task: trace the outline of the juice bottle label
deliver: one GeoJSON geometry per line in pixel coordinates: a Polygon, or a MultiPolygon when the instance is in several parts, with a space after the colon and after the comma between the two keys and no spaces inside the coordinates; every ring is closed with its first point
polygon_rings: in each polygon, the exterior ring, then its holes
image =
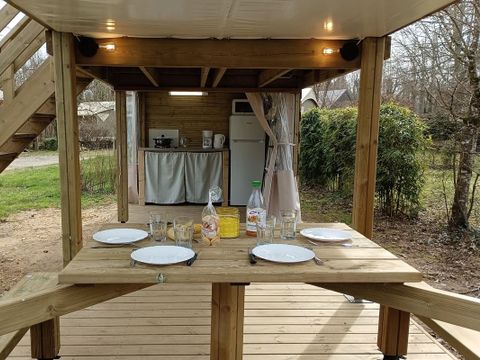
{"type": "Polygon", "coordinates": [[[246,228],[247,232],[254,233],[256,233],[256,224],[258,220],[260,220],[265,217],[265,210],[261,208],[247,208],[247,215],[246,228]]]}

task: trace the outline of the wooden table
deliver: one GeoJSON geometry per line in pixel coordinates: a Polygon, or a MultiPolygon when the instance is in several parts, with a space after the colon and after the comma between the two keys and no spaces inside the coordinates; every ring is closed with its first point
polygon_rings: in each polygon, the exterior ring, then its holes
{"type": "MultiPolygon", "coordinates": [[[[315,246],[311,248],[323,261],[323,265],[318,265],[313,261],[297,264],[279,264],[260,260],[254,265],[249,263],[248,249],[255,245],[256,239],[244,236],[236,239],[222,239],[216,248],[194,244],[194,249],[199,255],[192,267],[181,264],[160,267],[138,264],[131,266],[130,255],[132,247],[105,248],[91,240],[59,274],[59,282],[71,284],[109,284],[113,283],[132,284],[183,283],[212,283],[211,359],[220,360],[241,359],[243,343],[243,311],[245,286],[252,282],[300,282],[318,284],[337,284],[360,283],[397,283],[422,281],[422,274],[381,247],[344,224],[302,224],[302,227],[320,226],[352,231],[353,236],[350,248],[340,244],[315,246]]],[[[304,246],[310,245],[306,239],[299,235],[295,241],[283,241],[278,238],[274,241],[304,246]]],[[[110,224],[104,228],[122,226],[127,227],[146,228],[143,224],[110,224]]],[[[386,335],[388,329],[381,329],[381,341],[392,342],[386,335]]],[[[135,244],[142,246],[149,246],[157,244],[148,239],[135,244]]],[[[390,328],[390,321],[387,314],[381,314],[381,322],[387,320],[390,328]]],[[[399,334],[397,328],[395,337],[397,342],[399,334]]]]}

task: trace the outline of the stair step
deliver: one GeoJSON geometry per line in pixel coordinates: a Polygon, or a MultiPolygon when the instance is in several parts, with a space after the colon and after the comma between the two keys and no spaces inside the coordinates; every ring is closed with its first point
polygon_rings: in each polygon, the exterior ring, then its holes
{"type": "Polygon", "coordinates": [[[13,135],[13,141],[21,141],[26,140],[30,141],[36,138],[38,134],[34,133],[17,133],[13,135]]]}
{"type": "Polygon", "coordinates": [[[10,161],[14,159],[19,154],[12,152],[0,152],[0,161],[10,161]]]}
{"type": "Polygon", "coordinates": [[[56,115],[52,114],[48,114],[34,113],[36,114],[32,115],[31,120],[38,122],[51,122],[54,118],[55,120],[56,115]]]}

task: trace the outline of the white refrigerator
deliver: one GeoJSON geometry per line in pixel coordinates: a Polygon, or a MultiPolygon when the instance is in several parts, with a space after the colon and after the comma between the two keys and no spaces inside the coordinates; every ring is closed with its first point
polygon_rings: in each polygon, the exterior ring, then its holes
{"type": "Polygon", "coordinates": [[[254,115],[231,115],[229,124],[230,158],[230,205],[246,205],[252,190],[251,183],[254,180],[263,180],[265,164],[265,132],[254,115]]]}

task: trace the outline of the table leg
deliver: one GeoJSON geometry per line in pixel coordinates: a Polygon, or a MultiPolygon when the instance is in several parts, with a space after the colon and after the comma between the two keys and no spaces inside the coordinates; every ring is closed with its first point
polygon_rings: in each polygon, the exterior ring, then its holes
{"type": "Polygon", "coordinates": [[[241,360],[243,356],[243,335],[244,313],[244,305],[245,285],[240,285],[225,283],[212,283],[212,290],[211,330],[211,350],[210,360],[241,360]]]}
{"type": "Polygon", "coordinates": [[[57,317],[35,325],[30,327],[31,347],[31,357],[35,359],[53,359],[57,358],[60,348],[60,333],[59,318],[57,317]]]}
{"type": "Polygon", "coordinates": [[[407,354],[409,330],[410,313],[391,308],[384,305],[380,305],[378,333],[377,346],[378,344],[379,349],[384,355],[384,360],[393,360],[400,359],[400,357],[407,354]]]}

